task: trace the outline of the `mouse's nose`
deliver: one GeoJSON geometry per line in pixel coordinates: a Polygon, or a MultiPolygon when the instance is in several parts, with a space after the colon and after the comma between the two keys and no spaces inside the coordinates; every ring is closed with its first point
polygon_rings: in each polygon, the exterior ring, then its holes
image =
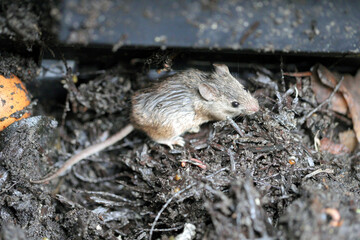
{"type": "Polygon", "coordinates": [[[257,100],[255,101],[250,104],[249,104],[248,108],[247,108],[250,113],[254,113],[258,111],[259,111],[260,108],[257,100]]]}

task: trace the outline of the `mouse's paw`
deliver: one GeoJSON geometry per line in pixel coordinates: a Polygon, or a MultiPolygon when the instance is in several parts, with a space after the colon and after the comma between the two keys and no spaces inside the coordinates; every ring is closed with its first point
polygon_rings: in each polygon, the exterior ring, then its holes
{"type": "Polygon", "coordinates": [[[169,146],[170,149],[173,149],[173,145],[177,145],[183,147],[184,147],[185,143],[184,139],[182,137],[178,136],[170,139],[157,141],[158,143],[163,144],[169,146]]]}
{"type": "Polygon", "coordinates": [[[185,140],[181,137],[179,136],[173,139],[173,144],[176,145],[183,147],[184,147],[185,144],[185,140]]]}
{"type": "Polygon", "coordinates": [[[187,131],[190,133],[198,133],[200,130],[200,126],[195,126],[197,127],[193,127],[187,131]]]}

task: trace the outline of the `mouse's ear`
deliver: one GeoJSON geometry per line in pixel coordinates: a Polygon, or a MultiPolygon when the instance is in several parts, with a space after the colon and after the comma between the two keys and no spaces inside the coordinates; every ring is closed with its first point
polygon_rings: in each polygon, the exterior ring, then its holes
{"type": "Polygon", "coordinates": [[[213,64],[214,68],[216,73],[220,75],[226,74],[230,74],[229,68],[224,64],[213,64]]]}
{"type": "Polygon", "coordinates": [[[198,88],[201,96],[203,98],[207,101],[213,101],[217,98],[218,94],[218,90],[214,87],[209,85],[210,84],[202,83],[201,83],[198,88]]]}

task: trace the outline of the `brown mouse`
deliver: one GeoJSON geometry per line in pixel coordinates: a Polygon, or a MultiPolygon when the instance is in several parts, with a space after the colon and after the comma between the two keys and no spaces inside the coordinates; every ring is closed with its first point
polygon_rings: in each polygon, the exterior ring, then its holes
{"type": "Polygon", "coordinates": [[[164,80],[155,84],[151,87],[136,92],[132,97],[131,123],[120,131],[103,142],[90,146],[66,161],[64,165],[53,174],[46,178],[41,180],[30,180],[34,183],[43,183],[51,180],[61,175],[69,168],[83,159],[112,145],[127,136],[135,128],[143,131],[157,143],[168,145],[171,149],[175,145],[184,146],[185,143],[181,135],[186,132],[199,132],[201,124],[211,121],[219,121],[224,120],[228,117],[232,118],[239,115],[248,115],[257,112],[259,109],[258,101],[232,76],[227,66],[223,64],[213,64],[215,70],[213,73],[209,73],[194,69],[185,70],[168,77],[164,80]]]}

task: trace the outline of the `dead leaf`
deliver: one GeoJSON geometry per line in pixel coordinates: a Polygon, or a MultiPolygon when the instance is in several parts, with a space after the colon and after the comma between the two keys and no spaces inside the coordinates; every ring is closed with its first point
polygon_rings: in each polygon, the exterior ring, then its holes
{"type": "Polygon", "coordinates": [[[353,130],[349,130],[339,133],[339,135],[340,143],[348,148],[350,152],[353,152],[355,149],[357,145],[357,141],[355,133],[353,130]]]}
{"type": "MultiPolygon", "coordinates": [[[[329,87],[323,85],[320,81],[320,76],[323,76],[323,72],[324,72],[321,68],[325,66],[319,65],[319,66],[315,66],[312,70],[313,74],[311,76],[311,85],[312,89],[315,94],[316,99],[318,103],[322,103],[323,102],[329,97],[333,90],[329,87]]],[[[328,107],[332,110],[341,114],[342,114],[346,115],[347,111],[347,104],[342,94],[340,93],[336,93],[331,100],[331,105],[328,107]]],[[[327,70],[330,74],[332,73],[327,70]]]]}
{"type": "MultiPolygon", "coordinates": [[[[360,140],[360,68],[355,77],[348,74],[343,75],[344,80],[339,89],[339,90],[343,95],[347,103],[352,120],[358,143],[360,140]]],[[[328,86],[335,87],[338,81],[341,77],[337,73],[332,73],[320,64],[317,71],[322,82],[328,86]]]]}
{"type": "Polygon", "coordinates": [[[333,89],[340,80],[342,76],[335,72],[332,72],[329,70],[324,66],[320,64],[317,66],[317,70],[316,72],[322,84],[323,84],[333,89]]]}
{"type": "Polygon", "coordinates": [[[358,142],[360,143],[360,70],[359,70],[354,78],[350,75],[344,75],[344,80],[340,88],[340,91],[342,91],[346,101],[347,101],[352,120],[354,127],[354,131],[355,131],[358,142]]]}
{"type": "Polygon", "coordinates": [[[328,138],[324,137],[326,138],[321,139],[320,150],[324,152],[328,152],[332,154],[336,155],[344,153],[348,153],[350,152],[348,148],[342,144],[337,144],[333,142],[328,138]]]}

